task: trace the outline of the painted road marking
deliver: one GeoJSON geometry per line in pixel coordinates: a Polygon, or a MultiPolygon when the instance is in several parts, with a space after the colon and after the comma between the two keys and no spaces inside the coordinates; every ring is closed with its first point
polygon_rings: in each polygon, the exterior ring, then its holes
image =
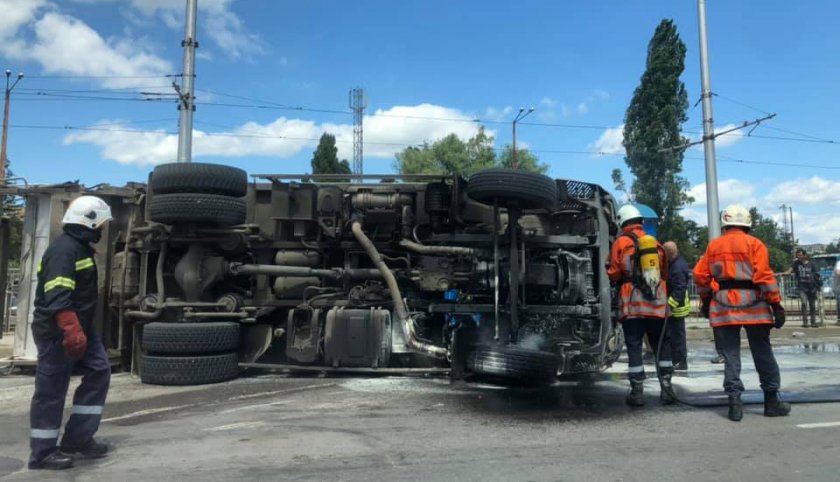
{"type": "Polygon", "coordinates": [[[261,427],[267,425],[264,421],[253,421],[251,422],[242,422],[230,424],[214,427],[203,429],[205,431],[225,431],[237,429],[248,428],[254,428],[261,427]]]}
{"type": "Polygon", "coordinates": [[[152,409],[143,410],[135,412],[120,416],[103,419],[102,422],[110,422],[132,418],[166,412],[187,408],[198,406],[198,404],[190,404],[186,405],[174,406],[168,407],[164,407],[152,409]]]}
{"type": "Polygon", "coordinates": [[[836,427],[840,427],[840,422],[825,422],[823,423],[816,423],[798,424],[797,427],[800,428],[810,429],[811,428],[819,428],[836,427]]]}

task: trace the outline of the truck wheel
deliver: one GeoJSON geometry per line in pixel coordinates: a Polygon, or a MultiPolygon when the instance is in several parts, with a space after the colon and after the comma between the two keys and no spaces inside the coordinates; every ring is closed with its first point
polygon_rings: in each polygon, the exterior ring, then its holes
{"type": "Polygon", "coordinates": [[[477,347],[467,356],[467,368],[480,378],[496,383],[507,385],[547,385],[553,383],[556,379],[559,363],[557,355],[549,352],[527,349],[510,345],[505,347],[483,346],[477,347]]]}
{"type": "Polygon", "coordinates": [[[156,194],[187,193],[196,193],[215,194],[236,197],[245,196],[247,189],[247,175],[244,170],[230,166],[202,163],[170,163],[156,166],[151,176],[150,185],[152,191],[156,194]]]}
{"type": "Polygon", "coordinates": [[[494,168],[481,171],[474,174],[469,178],[466,191],[469,197],[478,202],[490,204],[497,200],[501,206],[515,205],[524,209],[552,209],[556,206],[559,199],[559,192],[556,182],[547,176],[537,173],[519,170],[499,168],[494,168]]]}
{"type": "Polygon", "coordinates": [[[234,351],[238,349],[240,338],[240,324],[232,322],[168,323],[164,322],[155,322],[144,325],[142,343],[145,352],[163,355],[180,355],[185,354],[196,355],[234,351]]]}
{"type": "Polygon", "coordinates": [[[620,358],[625,342],[622,325],[618,324],[610,334],[607,339],[606,352],[604,362],[603,361],[605,367],[609,367],[615,363],[620,358]]]}
{"type": "Polygon", "coordinates": [[[197,385],[222,382],[236,378],[238,374],[238,358],[236,353],[221,354],[204,356],[186,356],[182,357],[142,355],[140,362],[141,381],[146,384],[163,385],[197,385]]]}
{"type": "Polygon", "coordinates": [[[246,219],[247,211],[246,202],[242,199],[213,194],[179,193],[172,194],[159,194],[152,196],[149,207],[150,221],[166,224],[187,223],[202,223],[223,226],[229,226],[243,224],[246,219]]]}

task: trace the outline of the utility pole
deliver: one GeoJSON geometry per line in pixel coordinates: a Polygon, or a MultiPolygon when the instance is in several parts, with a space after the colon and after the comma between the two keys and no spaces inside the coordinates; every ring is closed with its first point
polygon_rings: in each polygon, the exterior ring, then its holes
{"type": "Polygon", "coordinates": [[[191,162],[192,154],[192,138],[193,114],[195,110],[194,93],[195,65],[195,49],[199,47],[196,37],[197,9],[197,0],[186,0],[185,31],[185,37],[181,44],[184,49],[182,83],[180,87],[173,83],[175,89],[179,96],[179,130],[177,162],[191,162]]]}
{"type": "Polygon", "coordinates": [[[4,106],[4,111],[2,131],[2,142],[0,145],[0,185],[5,184],[7,164],[7,144],[10,104],[10,98],[11,92],[18,83],[24,76],[24,73],[18,73],[16,80],[10,85],[11,70],[5,70],[6,82],[4,106]]]}
{"type": "Polygon", "coordinates": [[[794,225],[793,216],[792,205],[787,208],[789,209],[790,219],[790,228],[791,242],[793,246],[794,251],[795,253],[795,247],[796,241],[794,231],[794,225]]]}
{"type": "Polygon", "coordinates": [[[705,0],[698,0],[699,35],[700,45],[701,77],[701,93],[703,116],[703,139],[705,158],[706,190],[707,200],[708,230],[709,240],[719,237],[721,232],[720,218],[714,137],[714,128],[712,108],[712,96],[710,80],[706,24],[706,15],[705,0]]]}
{"type": "Polygon", "coordinates": [[[355,176],[363,174],[363,111],[367,106],[367,99],[366,92],[360,86],[351,90],[349,94],[349,106],[353,113],[354,122],[353,135],[353,159],[352,172],[355,176]]]}
{"type": "Polygon", "coordinates": [[[792,241],[792,237],[789,229],[788,218],[788,210],[786,204],[781,204],[780,208],[782,212],[782,218],[783,230],[787,238],[792,241]]]}
{"type": "Polygon", "coordinates": [[[526,111],[525,107],[521,107],[518,112],[516,116],[512,122],[512,169],[518,169],[518,154],[516,144],[516,124],[523,119],[533,112],[536,108],[531,107],[526,111]]]}

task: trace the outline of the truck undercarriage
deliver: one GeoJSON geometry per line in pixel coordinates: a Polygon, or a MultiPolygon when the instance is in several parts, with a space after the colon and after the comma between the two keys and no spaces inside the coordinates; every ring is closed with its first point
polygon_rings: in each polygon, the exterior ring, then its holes
{"type": "Polygon", "coordinates": [[[220,381],[235,377],[242,366],[294,366],[343,370],[379,370],[433,367],[448,369],[451,376],[502,383],[550,384],[557,376],[597,372],[614,362],[621,350],[621,334],[615,323],[614,297],[603,265],[617,231],[614,199],[597,185],[505,169],[483,170],[466,179],[459,176],[312,176],[256,175],[249,181],[244,172],[228,166],[195,163],[158,165],[145,185],[133,185],[129,195],[105,200],[120,203],[117,221],[103,241],[108,245],[98,260],[101,279],[104,269],[102,325],[110,325],[105,337],[148,384],[190,384],[220,381]]]}

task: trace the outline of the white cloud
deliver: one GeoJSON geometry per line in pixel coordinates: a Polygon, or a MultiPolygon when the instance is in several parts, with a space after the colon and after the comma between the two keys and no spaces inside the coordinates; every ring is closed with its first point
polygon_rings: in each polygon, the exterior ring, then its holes
{"type": "Polygon", "coordinates": [[[625,150],[623,146],[623,136],[624,124],[614,128],[609,128],[603,132],[599,138],[595,142],[588,147],[596,154],[624,154],[625,150]]]}
{"type": "MultiPolygon", "coordinates": [[[[193,156],[212,156],[241,157],[248,156],[266,156],[288,158],[315,147],[322,132],[328,132],[336,136],[339,158],[352,159],[352,124],[318,124],[307,120],[279,118],[267,124],[248,122],[228,132],[210,133],[194,129],[193,156]]],[[[408,146],[438,139],[453,133],[465,140],[478,132],[478,126],[470,116],[456,109],[427,104],[412,106],[396,106],[386,110],[378,110],[364,119],[365,144],[364,151],[366,158],[392,158],[395,153],[408,146]],[[431,118],[446,118],[454,120],[447,122],[437,121],[431,118]]],[[[94,144],[102,149],[102,157],[124,164],[149,165],[174,161],[177,151],[177,136],[163,131],[137,131],[113,121],[103,121],[101,129],[72,133],[65,136],[64,143],[68,145],[83,143],[94,144]]],[[[488,131],[488,135],[495,135],[494,131],[488,131]]]]}
{"type": "MultiPolygon", "coordinates": [[[[0,23],[0,53],[12,59],[37,62],[44,73],[81,76],[128,77],[162,76],[173,71],[171,65],[165,60],[144,49],[142,43],[136,39],[122,38],[105,39],[89,26],[77,18],[63,14],[46,2],[38,0],[27,0],[14,3],[12,21],[7,16],[0,23]]],[[[102,79],[102,84],[114,87],[126,87],[139,85],[150,86],[150,79],[102,79]]],[[[0,2],[0,9],[9,7],[0,2]]],[[[165,85],[162,78],[160,84],[165,85]]]]}
{"type": "Polygon", "coordinates": [[[540,101],[540,106],[550,109],[555,107],[558,103],[553,99],[549,97],[543,97],[540,101]]]}
{"type": "Polygon", "coordinates": [[[586,103],[582,102],[578,104],[577,109],[576,109],[579,114],[586,114],[588,111],[588,107],[586,103]]]}
{"type": "Polygon", "coordinates": [[[812,243],[827,243],[836,240],[840,234],[840,213],[836,212],[829,214],[799,214],[795,212],[795,235],[800,242],[805,244],[812,243]]]}
{"type": "Polygon", "coordinates": [[[596,98],[602,101],[608,100],[610,96],[610,95],[607,91],[599,89],[595,89],[593,93],[596,98]]]}
{"type": "Polygon", "coordinates": [[[498,121],[509,120],[510,117],[513,110],[512,106],[509,105],[502,108],[488,107],[485,111],[483,118],[493,121],[498,121]]]}
{"type": "Polygon", "coordinates": [[[806,179],[800,179],[785,181],[773,187],[767,197],[768,201],[774,203],[790,203],[810,205],[840,206],[840,181],[829,180],[816,176],[806,179]]]}
{"type": "MultiPolygon", "coordinates": [[[[199,42],[202,34],[207,36],[223,51],[229,56],[235,59],[246,58],[265,53],[264,44],[257,35],[250,33],[246,30],[242,21],[231,9],[231,5],[235,0],[202,0],[198,2],[200,23],[199,42]]],[[[169,27],[175,29],[183,29],[183,17],[185,10],[184,1],[162,0],[131,0],[131,6],[147,16],[157,16],[169,27]]]]}
{"type": "MultiPolygon", "coordinates": [[[[756,186],[749,182],[736,179],[725,179],[718,181],[718,194],[719,204],[722,209],[727,205],[736,203],[748,206],[753,206],[758,202],[754,196],[756,190],[756,186]]],[[[706,205],[706,183],[700,183],[689,189],[688,194],[695,199],[694,205],[706,205]]]]}
{"type": "Polygon", "coordinates": [[[48,4],[46,0],[0,0],[0,32],[0,39],[5,43],[18,32],[21,27],[29,23],[35,19],[36,13],[48,4]]]}
{"type": "MultiPolygon", "coordinates": [[[[743,139],[744,135],[743,129],[739,129],[719,136],[715,138],[715,144],[716,148],[725,148],[734,144],[743,139]]],[[[715,134],[737,127],[735,124],[728,124],[715,128],[715,134]]]]}

